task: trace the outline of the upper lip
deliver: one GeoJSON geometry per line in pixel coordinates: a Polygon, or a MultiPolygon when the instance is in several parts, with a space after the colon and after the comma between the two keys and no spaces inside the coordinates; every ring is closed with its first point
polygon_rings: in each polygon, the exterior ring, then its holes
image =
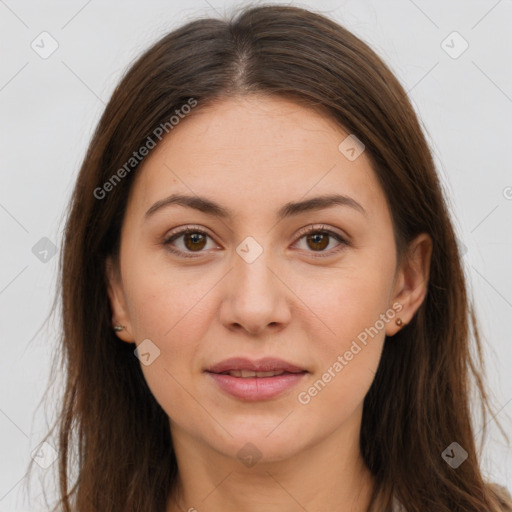
{"type": "Polygon", "coordinates": [[[306,372],[307,370],[281,359],[268,357],[257,360],[253,360],[242,357],[234,357],[217,363],[206,369],[206,371],[213,373],[221,373],[233,370],[247,370],[257,372],[280,371],[295,373],[306,372]]]}

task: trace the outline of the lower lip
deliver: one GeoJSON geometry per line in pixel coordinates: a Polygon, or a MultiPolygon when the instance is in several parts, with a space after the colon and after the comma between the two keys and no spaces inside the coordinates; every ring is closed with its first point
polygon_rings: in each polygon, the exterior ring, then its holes
{"type": "Polygon", "coordinates": [[[272,377],[247,377],[249,378],[236,377],[229,375],[206,372],[219,386],[222,390],[235,397],[243,400],[252,401],[264,400],[273,398],[296,386],[305,376],[307,372],[297,373],[287,373],[272,377]]]}

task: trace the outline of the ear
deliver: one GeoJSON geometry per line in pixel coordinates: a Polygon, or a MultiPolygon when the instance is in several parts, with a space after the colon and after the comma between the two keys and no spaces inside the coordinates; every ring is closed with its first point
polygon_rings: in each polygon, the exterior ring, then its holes
{"type": "Polygon", "coordinates": [[[122,281],[119,269],[110,256],[106,260],[105,268],[107,280],[107,291],[112,313],[112,329],[117,325],[122,325],[124,329],[116,332],[116,335],[122,340],[129,343],[134,343],[134,339],[130,320],[126,304],[122,281]]]}
{"type": "MultiPolygon", "coordinates": [[[[421,305],[427,293],[429,280],[432,249],[433,245],[431,237],[426,233],[420,233],[409,245],[408,252],[399,270],[398,270],[391,304],[398,303],[403,307],[400,310],[396,309],[398,318],[402,319],[403,325],[410,323],[410,322],[421,305]]],[[[397,326],[395,322],[388,322],[386,329],[386,336],[392,336],[401,329],[397,326]]]]}

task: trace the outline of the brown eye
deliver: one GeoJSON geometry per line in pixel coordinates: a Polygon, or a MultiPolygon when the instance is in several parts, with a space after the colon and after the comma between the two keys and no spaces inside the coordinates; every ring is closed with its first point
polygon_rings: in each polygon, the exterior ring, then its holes
{"type": "Polygon", "coordinates": [[[206,237],[204,234],[197,232],[193,233],[188,233],[184,235],[184,243],[187,249],[194,251],[203,249],[206,244],[206,237]]]}
{"type": "Polygon", "coordinates": [[[318,232],[318,233],[307,235],[306,239],[310,247],[315,250],[322,250],[326,248],[329,244],[329,235],[322,233],[318,232]]]}
{"type": "Polygon", "coordinates": [[[339,252],[340,251],[350,244],[339,234],[323,227],[314,226],[302,230],[300,234],[299,241],[300,243],[304,238],[306,247],[299,247],[313,254],[313,256],[318,257],[329,256],[339,252]],[[330,250],[326,250],[332,239],[336,240],[338,242],[338,246],[330,250]]]}
{"type": "Polygon", "coordinates": [[[163,245],[171,252],[180,256],[191,257],[200,256],[202,252],[207,252],[205,251],[209,238],[211,241],[211,237],[206,232],[201,229],[193,227],[188,227],[177,232],[173,233],[163,241],[163,245]]]}

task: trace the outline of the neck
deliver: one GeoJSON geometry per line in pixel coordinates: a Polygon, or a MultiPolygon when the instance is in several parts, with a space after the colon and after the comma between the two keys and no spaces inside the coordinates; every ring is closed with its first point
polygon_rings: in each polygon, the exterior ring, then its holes
{"type": "Polygon", "coordinates": [[[189,437],[177,427],[173,426],[173,441],[179,469],[179,475],[174,491],[169,497],[167,512],[194,512],[204,510],[212,512],[262,512],[294,512],[306,510],[329,510],[359,512],[367,512],[374,483],[373,477],[361,458],[359,446],[360,416],[358,422],[353,420],[329,436],[284,460],[266,462],[263,458],[252,467],[245,467],[240,461],[224,456],[189,437]]]}

